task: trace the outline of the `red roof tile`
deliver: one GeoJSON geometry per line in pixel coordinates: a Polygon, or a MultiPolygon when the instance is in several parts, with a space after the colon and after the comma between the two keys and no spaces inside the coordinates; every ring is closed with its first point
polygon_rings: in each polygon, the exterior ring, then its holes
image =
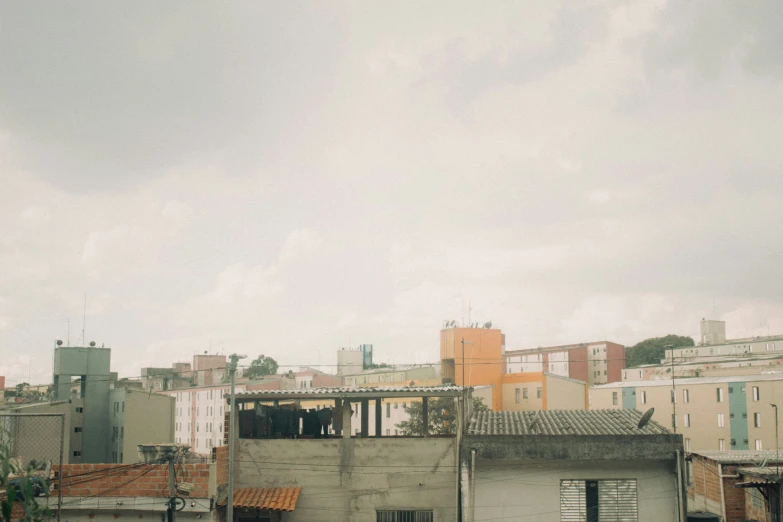
{"type": "Polygon", "coordinates": [[[283,511],[294,511],[298,499],[301,492],[301,487],[288,487],[284,488],[238,488],[234,490],[234,496],[233,503],[235,508],[244,508],[283,511]]]}

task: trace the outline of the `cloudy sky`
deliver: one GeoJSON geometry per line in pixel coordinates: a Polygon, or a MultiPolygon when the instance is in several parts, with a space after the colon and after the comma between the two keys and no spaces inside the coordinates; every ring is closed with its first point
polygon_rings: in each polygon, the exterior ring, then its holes
{"type": "Polygon", "coordinates": [[[725,318],[730,337],[783,333],[783,4],[779,0],[678,2],[615,0],[604,2],[346,2],[158,2],[4,3],[0,8],[0,369],[10,382],[50,382],[53,340],[69,338],[81,345],[84,297],[86,293],[86,340],[113,347],[113,369],[132,377],[144,366],[165,366],[204,350],[272,355],[282,364],[334,364],[337,347],[372,342],[379,360],[398,363],[436,361],[441,321],[466,316],[502,327],[509,349],[602,339],[629,344],[668,333],[697,335],[700,317],[725,318]]]}

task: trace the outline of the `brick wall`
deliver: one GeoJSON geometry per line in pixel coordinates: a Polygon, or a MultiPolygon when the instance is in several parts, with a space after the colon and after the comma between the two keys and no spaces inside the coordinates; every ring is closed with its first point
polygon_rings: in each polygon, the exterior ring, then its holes
{"type": "MultiPolygon", "coordinates": [[[[169,497],[169,472],[167,464],[136,465],[100,464],[63,464],[63,496],[78,497],[104,496],[123,497],[169,497]]],[[[210,463],[190,463],[176,466],[176,482],[193,484],[193,490],[187,495],[181,493],[177,495],[198,498],[208,498],[209,473],[210,463]]],[[[53,471],[58,472],[60,466],[54,466],[53,471]]]]}
{"type": "Polygon", "coordinates": [[[769,520],[768,518],[765,500],[761,493],[756,488],[745,488],[745,511],[748,519],[753,520],[765,521],[769,520]]]}
{"type": "Polygon", "coordinates": [[[229,473],[229,446],[221,446],[216,448],[216,485],[218,486],[223,485],[228,483],[229,473]]]}
{"type": "MultiPolygon", "coordinates": [[[[693,486],[688,489],[689,505],[689,511],[697,511],[704,510],[717,514],[721,514],[721,480],[719,476],[721,471],[717,462],[697,455],[693,455],[692,478],[693,486]]],[[[726,516],[726,522],[738,522],[752,517],[746,516],[746,507],[745,490],[733,486],[741,479],[726,477],[722,479],[726,516]]],[[[737,465],[723,465],[722,475],[736,475],[737,465]]]]}

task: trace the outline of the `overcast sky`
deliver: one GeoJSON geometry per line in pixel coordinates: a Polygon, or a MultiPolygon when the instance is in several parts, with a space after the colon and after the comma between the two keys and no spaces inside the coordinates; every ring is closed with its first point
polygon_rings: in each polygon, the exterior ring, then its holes
{"type": "Polygon", "coordinates": [[[780,0],[667,2],[619,0],[604,2],[191,2],[5,2],[0,7],[0,369],[10,385],[21,381],[50,382],[53,340],[62,339],[81,345],[84,294],[87,298],[86,340],[113,347],[113,368],[126,376],[138,375],[142,366],[165,366],[206,350],[271,355],[284,365],[334,365],[338,347],[371,342],[380,361],[403,363],[438,361],[441,321],[461,318],[470,301],[473,321],[491,321],[506,333],[507,350],[603,339],[629,344],[669,333],[697,336],[701,317],[725,318],[729,337],[783,333],[783,4],[780,0]]]}

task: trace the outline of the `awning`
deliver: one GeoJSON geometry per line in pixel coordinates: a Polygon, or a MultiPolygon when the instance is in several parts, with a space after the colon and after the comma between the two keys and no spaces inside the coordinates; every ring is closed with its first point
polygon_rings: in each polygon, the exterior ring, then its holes
{"type": "Polygon", "coordinates": [[[262,510],[287,511],[294,511],[301,492],[302,487],[287,487],[285,488],[238,488],[234,490],[233,504],[235,508],[240,508],[262,510]]]}

